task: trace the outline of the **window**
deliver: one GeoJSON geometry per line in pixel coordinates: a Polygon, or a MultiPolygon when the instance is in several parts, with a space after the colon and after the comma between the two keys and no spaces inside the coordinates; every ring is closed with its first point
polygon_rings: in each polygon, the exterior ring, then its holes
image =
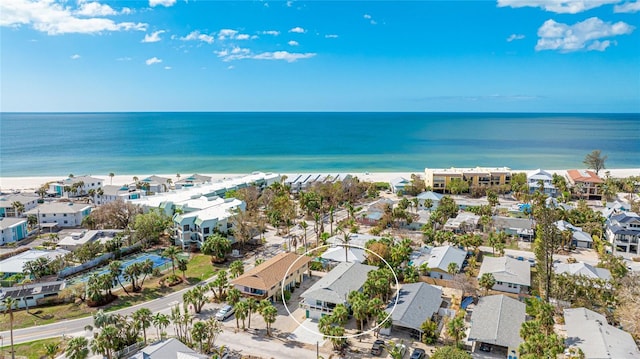
{"type": "Polygon", "coordinates": [[[209,234],[210,233],[210,229],[209,227],[205,227],[203,230],[204,235],[205,234],[209,234]]]}
{"type": "Polygon", "coordinates": [[[189,225],[184,225],[183,227],[183,231],[189,231],[189,225]]]}
{"type": "Polygon", "coordinates": [[[63,214],[64,217],[68,217],[67,216],[66,212],[65,214],[63,214]]]}
{"type": "Polygon", "coordinates": [[[64,220],[64,224],[68,224],[68,221],[66,220],[64,220]]]}

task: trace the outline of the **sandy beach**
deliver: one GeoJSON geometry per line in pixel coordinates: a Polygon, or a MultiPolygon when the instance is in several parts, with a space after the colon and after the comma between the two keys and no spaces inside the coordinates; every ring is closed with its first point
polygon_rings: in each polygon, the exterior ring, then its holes
{"type": "MultiPolygon", "coordinates": [[[[66,179],[66,176],[35,176],[33,177],[0,177],[0,192],[4,193],[17,192],[30,192],[34,191],[47,182],[54,182],[66,179]]],[[[423,170],[418,170],[414,172],[348,172],[357,177],[361,180],[371,182],[388,182],[393,179],[399,177],[410,179],[412,174],[424,174],[423,170]]],[[[121,185],[133,183],[134,176],[141,180],[153,174],[125,175],[116,175],[112,178],[104,174],[88,174],[92,177],[103,179],[105,184],[121,185]]],[[[611,176],[615,178],[623,178],[631,176],[640,176],[640,168],[633,168],[631,169],[608,169],[601,171],[600,175],[603,176],[605,171],[609,171],[611,176]]],[[[237,174],[221,173],[215,174],[202,174],[210,177],[214,180],[244,176],[246,173],[237,174]]],[[[169,178],[174,182],[180,179],[174,174],[155,174],[158,176],[169,178]]],[[[556,173],[564,176],[567,170],[545,170],[551,173],[556,173]]],[[[512,170],[513,173],[533,171],[531,170],[512,170]]],[[[280,173],[289,177],[297,173],[280,173]]],[[[181,179],[192,174],[181,174],[181,179]]]]}

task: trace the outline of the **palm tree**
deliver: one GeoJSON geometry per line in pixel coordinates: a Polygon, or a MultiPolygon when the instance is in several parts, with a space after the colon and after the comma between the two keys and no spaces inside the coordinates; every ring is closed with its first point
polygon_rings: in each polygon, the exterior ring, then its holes
{"type": "Polygon", "coordinates": [[[200,354],[201,353],[203,353],[203,342],[207,337],[207,331],[206,324],[202,321],[197,321],[193,326],[191,330],[191,335],[193,340],[199,343],[200,354]]]}
{"type": "Polygon", "coordinates": [[[305,219],[300,222],[300,225],[304,232],[303,239],[304,243],[305,253],[307,250],[307,232],[308,224],[305,219]]]}
{"type": "Polygon", "coordinates": [[[112,354],[115,349],[114,346],[114,342],[118,336],[118,331],[114,325],[108,325],[103,328],[99,335],[91,342],[91,348],[94,353],[98,353],[103,355],[107,357],[108,359],[112,359],[112,354]]]}
{"type": "Polygon", "coordinates": [[[233,306],[239,301],[240,301],[242,294],[237,288],[233,287],[227,291],[226,300],[228,304],[233,306]]]}
{"type": "Polygon", "coordinates": [[[171,260],[172,266],[172,272],[175,277],[175,263],[181,251],[180,250],[177,246],[170,246],[163,251],[162,256],[163,257],[168,258],[171,260]]]}
{"type": "Polygon", "coordinates": [[[125,292],[127,294],[129,294],[126,288],[125,288],[120,280],[120,276],[121,276],[123,271],[121,267],[122,263],[119,261],[113,261],[109,263],[109,271],[113,277],[116,283],[118,283],[122,288],[125,292]]]}
{"type": "Polygon", "coordinates": [[[166,327],[170,324],[169,317],[165,314],[160,313],[156,313],[152,318],[152,322],[157,331],[157,338],[161,339],[162,335],[161,333],[163,332],[166,327]]]}
{"type": "Polygon", "coordinates": [[[9,314],[10,334],[11,355],[12,359],[15,359],[14,344],[13,329],[14,317],[13,313],[14,309],[18,305],[18,301],[12,297],[8,297],[3,300],[3,304],[5,308],[4,311],[4,315],[9,314]]]}
{"type": "Polygon", "coordinates": [[[258,309],[258,302],[253,298],[248,298],[246,301],[248,309],[248,327],[250,330],[251,326],[251,316],[254,311],[258,309]]]}
{"type": "Polygon", "coordinates": [[[232,262],[229,267],[229,273],[231,274],[231,278],[236,278],[244,273],[244,264],[241,260],[237,260],[233,262],[232,262]]]}
{"type": "Polygon", "coordinates": [[[455,342],[455,346],[458,347],[459,342],[461,335],[465,332],[466,326],[464,320],[465,312],[464,310],[460,310],[453,319],[448,321],[446,329],[449,336],[454,338],[455,342]]]}
{"type": "Polygon", "coordinates": [[[110,172],[108,176],[110,177],[110,184],[112,184],[112,180],[115,175],[115,173],[111,172],[110,172]]]}
{"type": "Polygon", "coordinates": [[[148,308],[144,308],[144,307],[139,309],[132,314],[132,317],[137,327],[142,329],[143,333],[144,342],[147,343],[146,329],[151,326],[152,319],[152,313],[148,308]]]}
{"type": "Polygon", "coordinates": [[[89,356],[88,341],[85,337],[73,337],[67,344],[65,352],[65,356],[69,359],[85,359],[89,356]]]}
{"type": "Polygon", "coordinates": [[[45,349],[45,353],[46,357],[50,359],[54,359],[56,356],[59,349],[59,343],[46,343],[44,347],[45,349]]]}
{"type": "Polygon", "coordinates": [[[267,334],[267,336],[271,336],[271,325],[276,321],[277,317],[277,310],[269,301],[269,305],[262,306],[260,313],[262,316],[266,324],[267,334]]]}
{"type": "Polygon", "coordinates": [[[236,303],[234,307],[237,326],[238,329],[239,327],[239,320],[242,320],[243,325],[242,328],[245,329],[245,320],[247,317],[249,310],[249,309],[248,305],[246,301],[240,301],[236,303]]]}
{"type": "Polygon", "coordinates": [[[206,238],[205,242],[202,244],[201,249],[202,253],[212,256],[212,262],[224,262],[226,256],[231,250],[231,243],[229,240],[218,233],[216,233],[206,238]]]}
{"type": "Polygon", "coordinates": [[[485,291],[485,295],[487,295],[489,290],[495,285],[495,279],[492,273],[483,273],[480,278],[479,277],[478,283],[485,291]]]}
{"type": "Polygon", "coordinates": [[[459,271],[459,267],[457,263],[452,262],[448,265],[447,269],[448,273],[453,276],[459,271]]]}
{"type": "Polygon", "coordinates": [[[25,210],[25,207],[23,203],[19,201],[13,201],[11,205],[15,212],[15,217],[19,217],[21,213],[25,210]]]}

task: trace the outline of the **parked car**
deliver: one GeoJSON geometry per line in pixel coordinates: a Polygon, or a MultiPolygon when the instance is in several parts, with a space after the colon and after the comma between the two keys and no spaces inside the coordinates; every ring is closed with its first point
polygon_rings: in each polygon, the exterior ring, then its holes
{"type": "Polygon", "coordinates": [[[229,305],[226,305],[220,309],[215,315],[215,318],[219,321],[223,321],[230,317],[234,312],[235,310],[233,306],[229,305]]]}
{"type": "Polygon", "coordinates": [[[426,351],[420,348],[415,348],[410,357],[410,359],[425,359],[426,357],[426,351]]]}
{"type": "Polygon", "coordinates": [[[399,348],[400,358],[404,358],[404,357],[407,352],[407,346],[403,344],[396,344],[396,348],[399,348]]]}
{"type": "Polygon", "coordinates": [[[382,353],[383,347],[385,344],[384,340],[378,339],[373,343],[371,350],[371,355],[379,356],[382,353]]]}

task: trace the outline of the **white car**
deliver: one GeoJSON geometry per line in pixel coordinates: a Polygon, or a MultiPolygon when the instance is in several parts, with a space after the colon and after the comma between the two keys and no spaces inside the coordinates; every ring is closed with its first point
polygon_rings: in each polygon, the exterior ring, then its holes
{"type": "Polygon", "coordinates": [[[219,321],[223,321],[230,317],[234,312],[235,310],[233,306],[229,305],[226,305],[220,309],[215,315],[215,318],[219,321]]]}

